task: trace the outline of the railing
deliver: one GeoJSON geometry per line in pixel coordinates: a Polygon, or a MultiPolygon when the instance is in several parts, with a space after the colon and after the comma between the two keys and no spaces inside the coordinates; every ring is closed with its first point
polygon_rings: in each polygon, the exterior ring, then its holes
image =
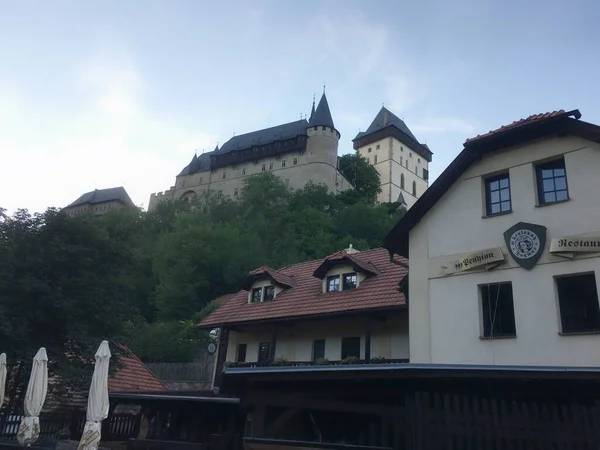
{"type": "Polygon", "coordinates": [[[263,362],[227,362],[225,367],[261,367],[284,366],[296,366],[300,367],[311,366],[334,366],[357,365],[369,365],[376,364],[381,365],[404,364],[408,363],[410,359],[396,359],[374,358],[370,360],[363,360],[351,358],[348,358],[344,360],[331,361],[327,360],[309,361],[290,361],[275,358],[275,360],[263,362]]]}
{"type": "Polygon", "coordinates": [[[210,381],[212,374],[212,370],[214,362],[212,357],[208,357],[203,361],[187,363],[145,363],[149,370],[158,378],[164,382],[201,382],[210,381]]]}

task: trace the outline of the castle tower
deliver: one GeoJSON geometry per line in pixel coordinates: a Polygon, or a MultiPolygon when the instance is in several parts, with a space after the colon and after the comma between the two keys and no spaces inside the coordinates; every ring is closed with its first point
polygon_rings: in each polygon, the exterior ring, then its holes
{"type": "Polygon", "coordinates": [[[403,121],[383,106],[365,133],[360,131],[353,141],[354,149],[372,165],[376,168],[380,175],[381,192],[377,200],[382,203],[397,202],[409,209],[429,186],[429,164],[432,159],[432,153],[426,144],[421,144],[403,121]]]}
{"type": "Polygon", "coordinates": [[[315,110],[313,98],[313,109],[311,112],[311,117],[306,130],[308,138],[306,151],[309,161],[329,163],[335,168],[337,167],[337,156],[340,133],[335,127],[331,114],[325,92],[323,94],[315,110]]]}

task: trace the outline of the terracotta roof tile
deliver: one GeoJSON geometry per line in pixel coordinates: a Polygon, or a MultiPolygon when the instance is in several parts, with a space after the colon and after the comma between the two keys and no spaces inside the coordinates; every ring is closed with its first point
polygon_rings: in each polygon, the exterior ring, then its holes
{"type": "Polygon", "coordinates": [[[512,122],[511,124],[505,125],[499,128],[466,140],[465,144],[500,133],[514,129],[519,127],[543,120],[560,116],[566,114],[565,110],[560,110],[556,111],[531,115],[527,118],[512,122]]]}
{"type": "Polygon", "coordinates": [[[295,286],[282,291],[273,301],[249,304],[247,290],[242,290],[224,300],[221,306],[199,324],[201,327],[295,317],[303,317],[346,312],[398,307],[406,306],[404,295],[398,291],[398,283],[408,273],[405,268],[390,262],[387,250],[379,248],[349,255],[361,264],[376,269],[377,274],[369,277],[362,281],[359,288],[342,292],[322,293],[322,280],[312,275],[326,259],[321,259],[284,267],[276,271],[286,276],[295,278],[295,286]]]}
{"type": "Polygon", "coordinates": [[[262,276],[266,276],[272,279],[275,283],[285,287],[292,287],[296,284],[293,276],[289,276],[282,273],[267,266],[263,266],[250,272],[248,277],[244,283],[242,287],[247,290],[252,285],[254,281],[262,276]]]}
{"type": "Polygon", "coordinates": [[[314,277],[322,278],[331,267],[337,263],[346,261],[356,269],[354,270],[360,270],[372,275],[380,273],[374,265],[371,262],[363,260],[354,256],[356,254],[351,254],[345,251],[337,252],[325,258],[322,264],[317,268],[313,274],[314,277]]]}
{"type": "Polygon", "coordinates": [[[123,345],[120,345],[122,353],[119,360],[121,365],[108,380],[108,386],[109,392],[126,392],[135,391],[139,392],[162,391],[167,391],[166,387],[143,363],[132,351],[123,345]]]}

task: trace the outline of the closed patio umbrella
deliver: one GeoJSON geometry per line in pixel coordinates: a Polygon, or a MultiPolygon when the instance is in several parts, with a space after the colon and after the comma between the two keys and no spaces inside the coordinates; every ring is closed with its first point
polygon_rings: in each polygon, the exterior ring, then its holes
{"type": "Polygon", "coordinates": [[[6,358],[6,354],[2,353],[0,356],[0,410],[2,407],[4,402],[5,392],[5,386],[7,373],[6,358]]]}
{"type": "Polygon", "coordinates": [[[24,416],[20,424],[17,436],[18,443],[29,446],[38,439],[40,430],[39,416],[46,398],[47,390],[48,375],[47,364],[48,360],[46,351],[43,347],[38,350],[33,360],[33,364],[29,382],[25,396],[24,407],[24,416]]]}
{"type": "Polygon", "coordinates": [[[95,365],[89,393],[86,417],[86,422],[81,440],[77,450],[96,450],[99,444],[101,435],[101,422],[108,417],[109,408],[108,389],[108,379],[109,363],[111,355],[108,342],[103,340],[95,355],[95,365]]]}

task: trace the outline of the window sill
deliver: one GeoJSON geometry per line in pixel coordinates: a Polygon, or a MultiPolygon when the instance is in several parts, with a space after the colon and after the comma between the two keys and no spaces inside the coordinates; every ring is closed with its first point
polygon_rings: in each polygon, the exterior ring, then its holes
{"type": "Polygon", "coordinates": [[[495,217],[500,216],[507,215],[513,213],[512,209],[508,211],[502,212],[494,214],[486,215],[482,216],[482,219],[486,219],[495,217]]]}
{"type": "Polygon", "coordinates": [[[515,339],[518,337],[515,335],[499,335],[501,336],[488,337],[480,336],[479,338],[480,340],[489,341],[499,340],[510,339],[515,339]]]}
{"type": "Polygon", "coordinates": [[[558,334],[561,336],[570,336],[589,335],[600,335],[600,330],[594,330],[590,331],[586,331],[566,332],[559,332],[558,334]]]}
{"type": "Polygon", "coordinates": [[[534,206],[537,207],[545,207],[563,203],[565,203],[571,200],[570,198],[565,199],[567,200],[562,200],[554,202],[542,203],[543,204],[538,203],[534,206]]]}

